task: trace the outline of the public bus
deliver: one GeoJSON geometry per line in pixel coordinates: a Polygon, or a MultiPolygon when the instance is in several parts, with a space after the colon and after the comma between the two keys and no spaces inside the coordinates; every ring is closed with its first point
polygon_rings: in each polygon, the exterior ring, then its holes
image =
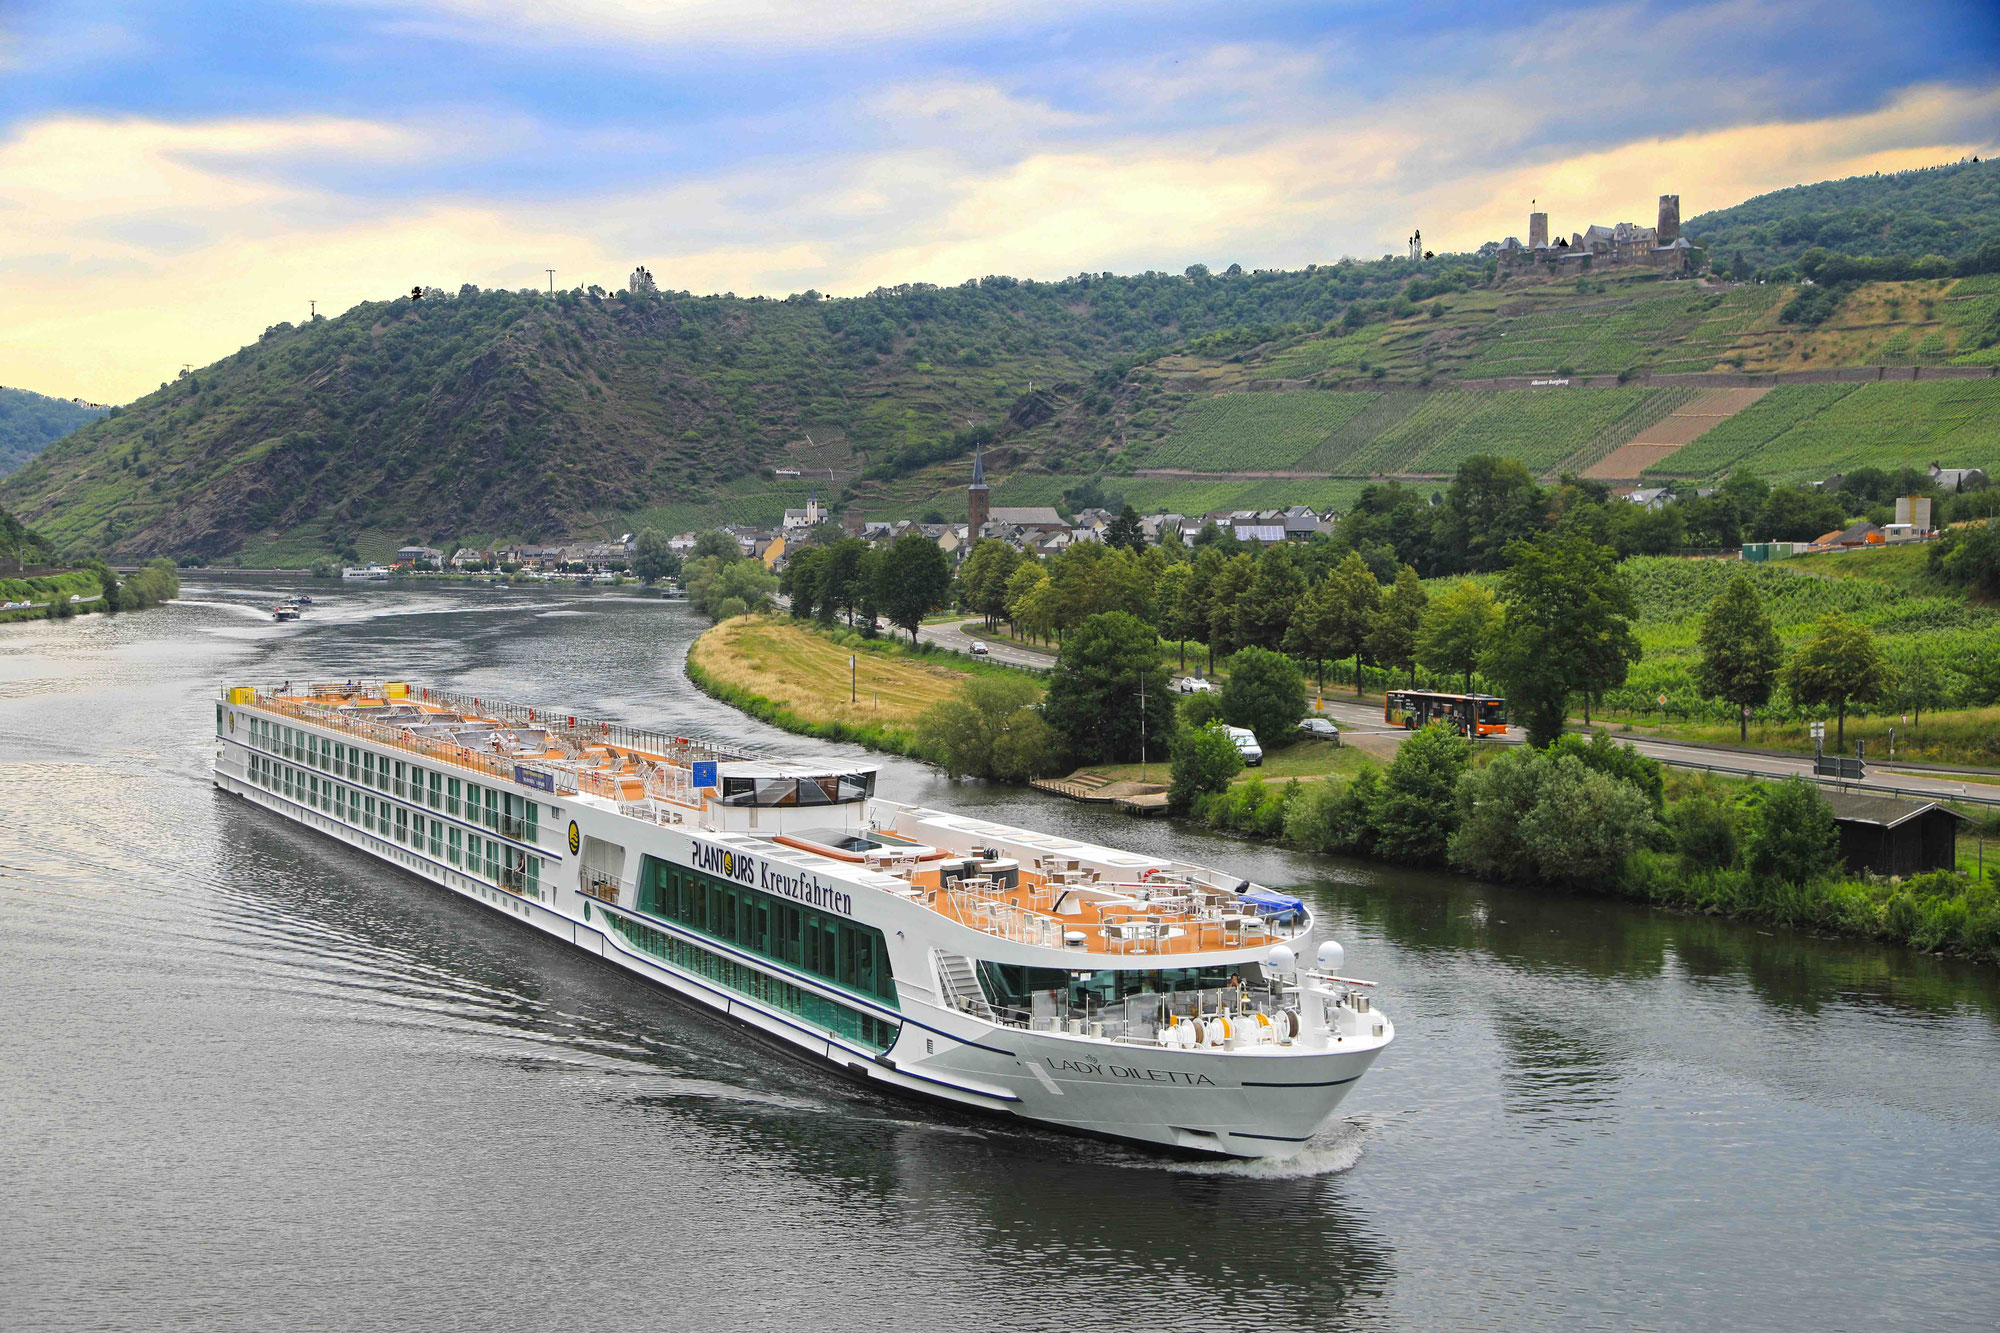
{"type": "Polygon", "coordinates": [[[1384,722],[1413,730],[1435,722],[1442,722],[1467,737],[1505,736],[1508,730],[1504,698],[1476,694],[1459,694],[1412,690],[1395,690],[1385,694],[1384,722]]]}

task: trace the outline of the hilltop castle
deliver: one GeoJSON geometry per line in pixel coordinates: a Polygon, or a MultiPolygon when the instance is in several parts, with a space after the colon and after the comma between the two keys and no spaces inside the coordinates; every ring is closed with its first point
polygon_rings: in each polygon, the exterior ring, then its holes
{"type": "Polygon", "coordinates": [[[1624,221],[1609,227],[1597,224],[1550,243],[1547,212],[1529,212],[1529,241],[1524,247],[1516,236],[1508,236],[1496,246],[1501,264],[1515,268],[1542,264],[1557,272],[1569,273],[1601,266],[1643,265],[1675,277],[1692,271],[1692,246],[1680,233],[1679,195],[1659,196],[1657,225],[1651,228],[1624,221]]]}

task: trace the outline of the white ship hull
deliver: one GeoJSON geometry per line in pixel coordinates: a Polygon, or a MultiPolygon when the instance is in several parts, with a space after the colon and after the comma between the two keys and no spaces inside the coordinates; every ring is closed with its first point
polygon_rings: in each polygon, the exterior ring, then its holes
{"type": "MultiPolygon", "coordinates": [[[[1327,1002],[1324,1018],[1293,1040],[1272,1040],[1269,1019],[1239,1019],[1261,1042],[1238,1039],[1190,1049],[1097,1024],[1007,1016],[968,999],[949,973],[953,958],[1037,968],[1135,968],[1145,957],[1085,955],[1020,937],[1019,925],[981,930],[894,891],[880,871],[838,864],[769,842],[770,832],[708,827],[653,804],[654,818],[634,818],[634,803],[587,793],[546,790],[533,770],[500,797],[529,818],[493,817],[491,763],[463,808],[451,778],[430,786],[430,776],[457,771],[399,745],[336,726],[308,726],[248,703],[219,705],[215,786],[571,945],[872,1085],[1058,1128],[1200,1154],[1245,1158],[1286,1157],[1301,1151],[1393,1037],[1393,1025],[1363,1001],[1327,1002]],[[781,941],[755,948],[642,907],[645,876],[672,874],[796,911],[825,930],[830,961],[835,921],[881,943],[876,975],[837,981],[779,957],[781,941]]],[[[856,803],[871,827],[916,824],[935,835],[957,818],[870,800],[856,803]]],[[[1241,964],[1269,950],[1236,942],[1150,961],[1205,967],[1241,964]]],[[[976,826],[989,839],[1022,831],[976,826]]],[[[786,913],[772,910],[768,920],[780,931],[786,913]]],[[[793,818],[829,819],[825,807],[793,818]]]]}

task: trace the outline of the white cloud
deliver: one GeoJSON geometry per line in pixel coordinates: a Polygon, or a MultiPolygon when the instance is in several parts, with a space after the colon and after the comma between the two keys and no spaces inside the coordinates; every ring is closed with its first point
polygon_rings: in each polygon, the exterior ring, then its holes
{"type": "Polygon", "coordinates": [[[856,291],[910,280],[950,283],[991,272],[1050,278],[1085,270],[1177,269],[1193,260],[1275,267],[1385,252],[1418,225],[1435,248],[1464,249],[1523,228],[1528,197],[1537,195],[1564,232],[1594,221],[1649,220],[1658,193],[1679,192],[1685,217],[1800,181],[1926,164],[1994,150],[2000,88],[1918,87],[1873,111],[1604,144],[1536,149],[1536,109],[1489,86],[1442,86],[1388,105],[1301,116],[1289,102],[1267,120],[1195,130],[1132,132],[1114,113],[1073,114],[1003,89],[926,83],[868,98],[859,115],[909,131],[846,157],[766,158],[697,178],[628,187],[622,173],[598,195],[526,199],[424,198],[394,206],[306,182],[302,166],[354,168],[431,161],[442,151],[491,151],[461,131],[332,118],[222,120],[187,124],[67,117],[26,125],[0,148],[0,382],[118,402],[252,340],[268,323],[302,317],[310,297],[327,313],[423,284],[538,287],[551,264],[563,283],[618,285],[643,260],[666,286],[702,292],[856,291]]]}
{"type": "Polygon", "coordinates": [[[388,13],[404,28],[479,42],[631,43],[654,47],[690,45],[748,50],[814,49],[1065,24],[1085,14],[1158,11],[1141,0],[878,0],[877,4],[844,0],[335,0],[388,13]]]}

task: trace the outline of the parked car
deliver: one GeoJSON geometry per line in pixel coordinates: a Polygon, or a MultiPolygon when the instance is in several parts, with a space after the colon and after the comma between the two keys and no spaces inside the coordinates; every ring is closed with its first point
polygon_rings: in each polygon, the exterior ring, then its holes
{"type": "Polygon", "coordinates": [[[1297,730],[1310,736],[1330,740],[1337,744],[1340,742],[1340,733],[1336,725],[1323,716],[1312,715],[1305,718],[1299,722],[1297,730]]]}
{"type": "Polygon", "coordinates": [[[1235,745],[1243,759],[1244,764],[1249,767],[1261,766],[1264,756],[1254,732],[1247,728],[1231,726],[1221,728],[1235,745]]]}
{"type": "Polygon", "coordinates": [[[989,655],[989,650],[987,646],[983,641],[974,639],[970,650],[972,655],[983,656],[989,655]]]}
{"type": "Polygon", "coordinates": [[[1210,681],[1197,677],[1184,677],[1174,681],[1174,687],[1179,693],[1187,695],[1213,692],[1214,687],[1210,681]]]}

